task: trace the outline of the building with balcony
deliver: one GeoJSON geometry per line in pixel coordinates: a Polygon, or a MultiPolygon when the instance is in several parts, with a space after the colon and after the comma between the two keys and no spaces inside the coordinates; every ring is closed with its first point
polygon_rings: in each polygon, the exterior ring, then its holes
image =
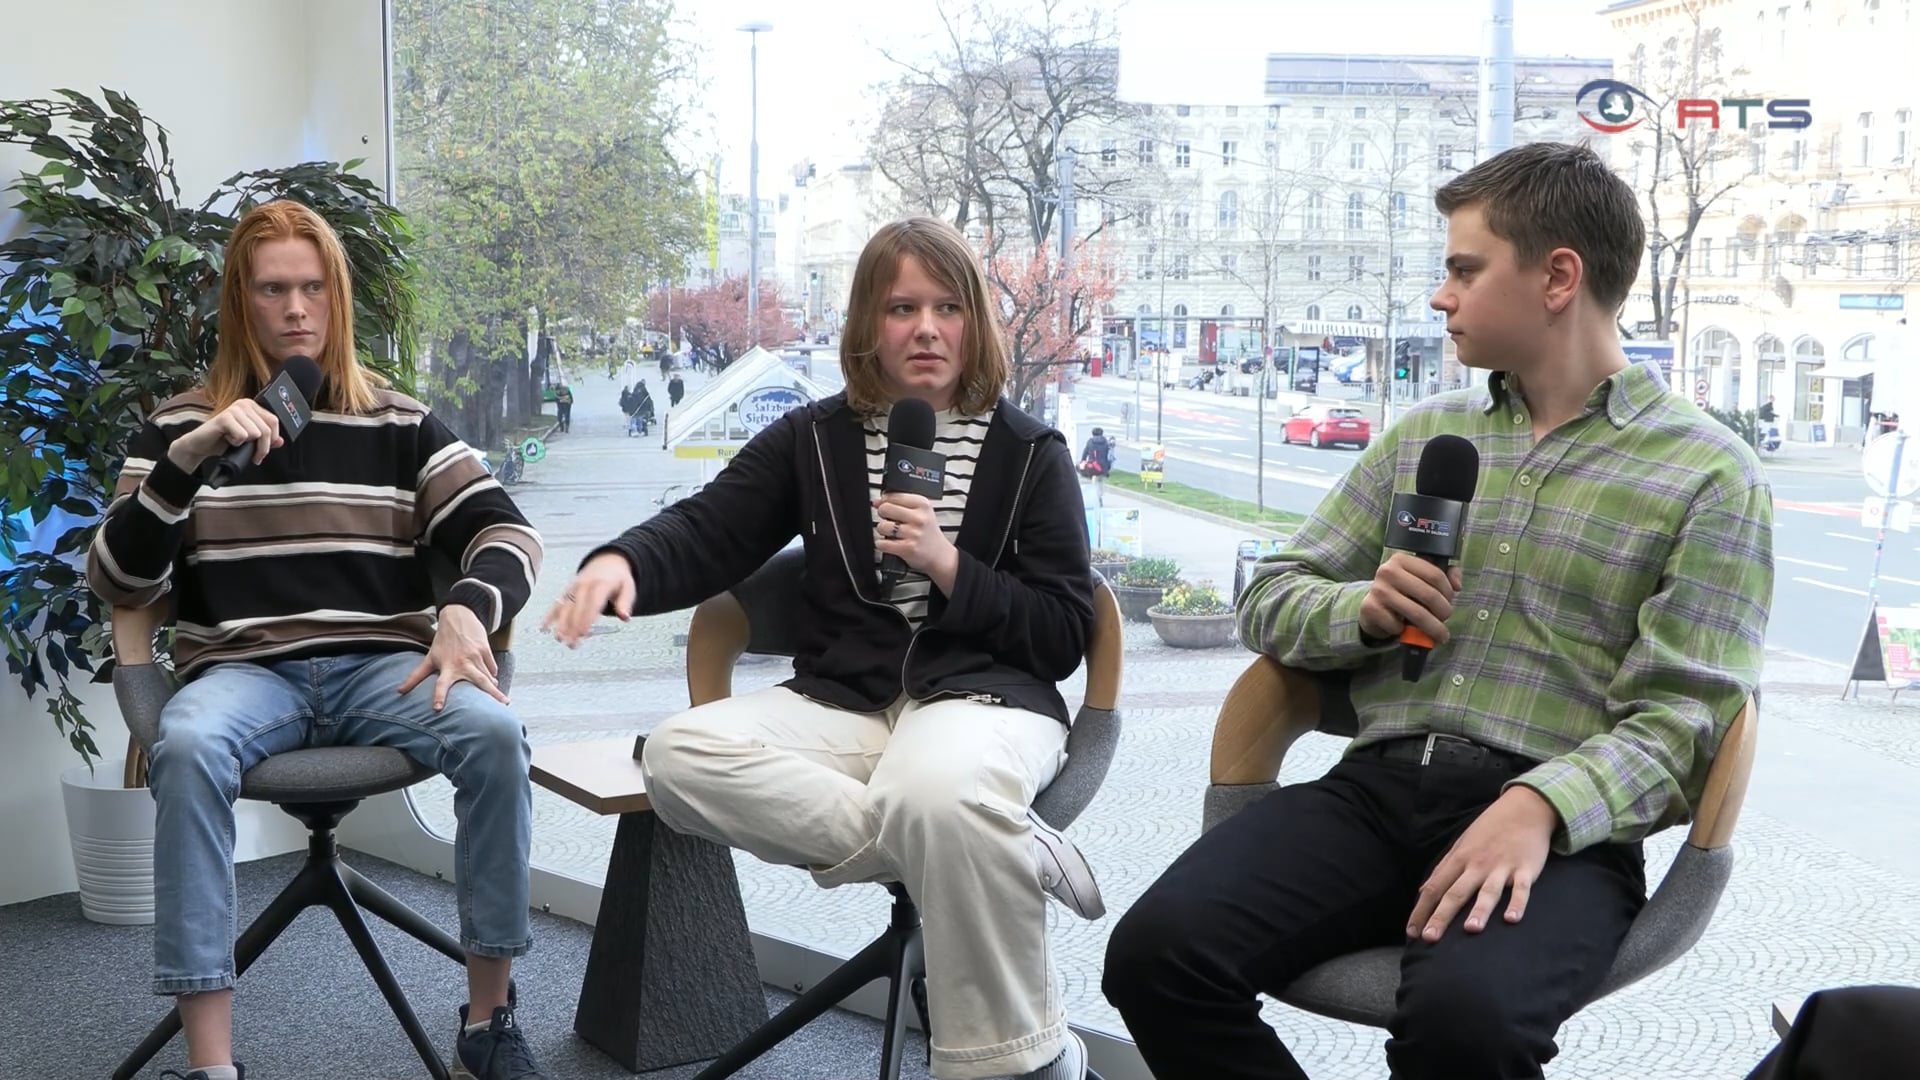
{"type": "Polygon", "coordinates": [[[1920,82],[1886,75],[1902,69],[1920,47],[1920,16],[1911,0],[1860,0],[1818,5],[1751,0],[1702,6],[1663,0],[1636,0],[1607,9],[1620,41],[1619,76],[1660,101],[1674,96],[1805,100],[1813,122],[1804,128],[1778,127],[1754,111],[1743,128],[1734,109],[1724,110],[1719,128],[1696,126],[1683,136],[1675,113],[1661,112],[1633,132],[1605,137],[1615,166],[1643,194],[1651,232],[1677,237],[1691,204],[1701,209],[1683,259],[1663,259],[1662,283],[1672,276],[1676,296],[1663,334],[1654,317],[1650,276],[1629,302],[1623,322],[1641,334],[1674,340],[1680,381],[1689,395],[1714,406],[1751,410],[1771,398],[1789,439],[1855,441],[1872,426],[1871,413],[1920,411],[1920,391],[1911,369],[1920,363],[1906,326],[1920,276],[1920,196],[1915,163],[1920,82]],[[1654,131],[1665,141],[1656,167],[1654,131]]]}

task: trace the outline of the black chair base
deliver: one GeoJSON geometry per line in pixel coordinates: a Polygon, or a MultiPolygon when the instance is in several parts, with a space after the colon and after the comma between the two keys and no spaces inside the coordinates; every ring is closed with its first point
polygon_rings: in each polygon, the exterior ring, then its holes
{"type": "MultiPolygon", "coordinates": [[[[880,936],[699,1073],[693,1080],[725,1080],[870,983],[884,978],[890,986],[878,1080],[899,1080],[905,1046],[908,1003],[915,1009],[923,1033],[930,1033],[926,974],[920,914],[901,884],[889,883],[885,886],[893,898],[889,927],[880,936]]],[[[1101,1080],[1100,1075],[1089,1067],[1087,1080],[1101,1080]]]]}
{"type": "MultiPolygon", "coordinates": [[[[360,800],[321,803],[282,804],[281,808],[306,824],[310,831],[309,854],[299,873],[243,932],[235,945],[236,975],[243,975],[301,912],[310,907],[323,906],[333,911],[434,1080],[448,1080],[448,1070],[398,984],[362,913],[362,908],[464,966],[466,954],[455,938],[340,861],[334,834],[336,825],[360,800]]],[[[113,1073],[113,1080],[130,1080],[182,1030],[177,1005],[113,1073]]]]}
{"type": "Polygon", "coordinates": [[[929,1029],[926,1001],[925,970],[920,916],[916,906],[899,884],[886,885],[893,898],[889,927],[876,939],[695,1076],[695,1080],[719,1080],[731,1076],[870,983],[885,978],[890,988],[879,1080],[899,1080],[906,1039],[907,1006],[911,1005],[919,1015],[923,1032],[929,1029]]]}

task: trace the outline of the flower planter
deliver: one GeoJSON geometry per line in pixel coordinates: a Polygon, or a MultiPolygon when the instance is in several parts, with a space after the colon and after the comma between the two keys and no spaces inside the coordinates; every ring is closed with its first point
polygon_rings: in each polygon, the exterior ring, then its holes
{"type": "Polygon", "coordinates": [[[1125,619],[1129,621],[1144,623],[1149,621],[1148,609],[1160,603],[1164,590],[1162,586],[1136,586],[1114,585],[1113,591],[1125,619]]]}
{"type": "Polygon", "coordinates": [[[154,916],[153,851],[156,809],[150,790],[123,787],[123,761],[101,761],[91,771],[84,764],[64,771],[60,777],[83,915],[94,922],[124,925],[151,924],[154,916]]]}
{"type": "Polygon", "coordinates": [[[1173,615],[1151,612],[1150,620],[1156,632],[1163,642],[1174,648],[1214,648],[1227,646],[1234,643],[1236,616],[1233,612],[1210,615],[1173,615]]]}
{"type": "Polygon", "coordinates": [[[1096,562],[1091,563],[1093,569],[1100,574],[1110,585],[1127,564],[1123,561],[1117,562],[1096,562]]]}

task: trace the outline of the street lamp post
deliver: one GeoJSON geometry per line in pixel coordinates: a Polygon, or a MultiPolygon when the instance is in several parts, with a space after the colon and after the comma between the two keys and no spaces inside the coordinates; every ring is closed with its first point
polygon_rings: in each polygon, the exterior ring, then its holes
{"type": "Polygon", "coordinates": [[[750,34],[750,95],[751,125],[749,171],[749,276],[747,296],[749,339],[751,347],[760,344],[760,327],[758,315],[760,210],[758,191],[757,92],[757,37],[759,33],[772,31],[772,23],[757,19],[741,25],[737,29],[750,34]]]}

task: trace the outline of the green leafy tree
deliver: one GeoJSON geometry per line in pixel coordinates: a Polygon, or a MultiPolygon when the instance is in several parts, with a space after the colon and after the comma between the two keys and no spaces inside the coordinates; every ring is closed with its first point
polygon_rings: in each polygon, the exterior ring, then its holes
{"type": "Polygon", "coordinates": [[[395,0],[396,198],[419,228],[423,317],[433,353],[427,398],[470,443],[492,445],[538,410],[538,385],[525,350],[529,332],[545,333],[554,321],[612,329],[645,310],[647,285],[672,278],[699,241],[700,215],[694,176],[670,151],[680,123],[683,46],[674,41],[671,0],[495,0],[480,6],[461,0],[395,0]]]}

